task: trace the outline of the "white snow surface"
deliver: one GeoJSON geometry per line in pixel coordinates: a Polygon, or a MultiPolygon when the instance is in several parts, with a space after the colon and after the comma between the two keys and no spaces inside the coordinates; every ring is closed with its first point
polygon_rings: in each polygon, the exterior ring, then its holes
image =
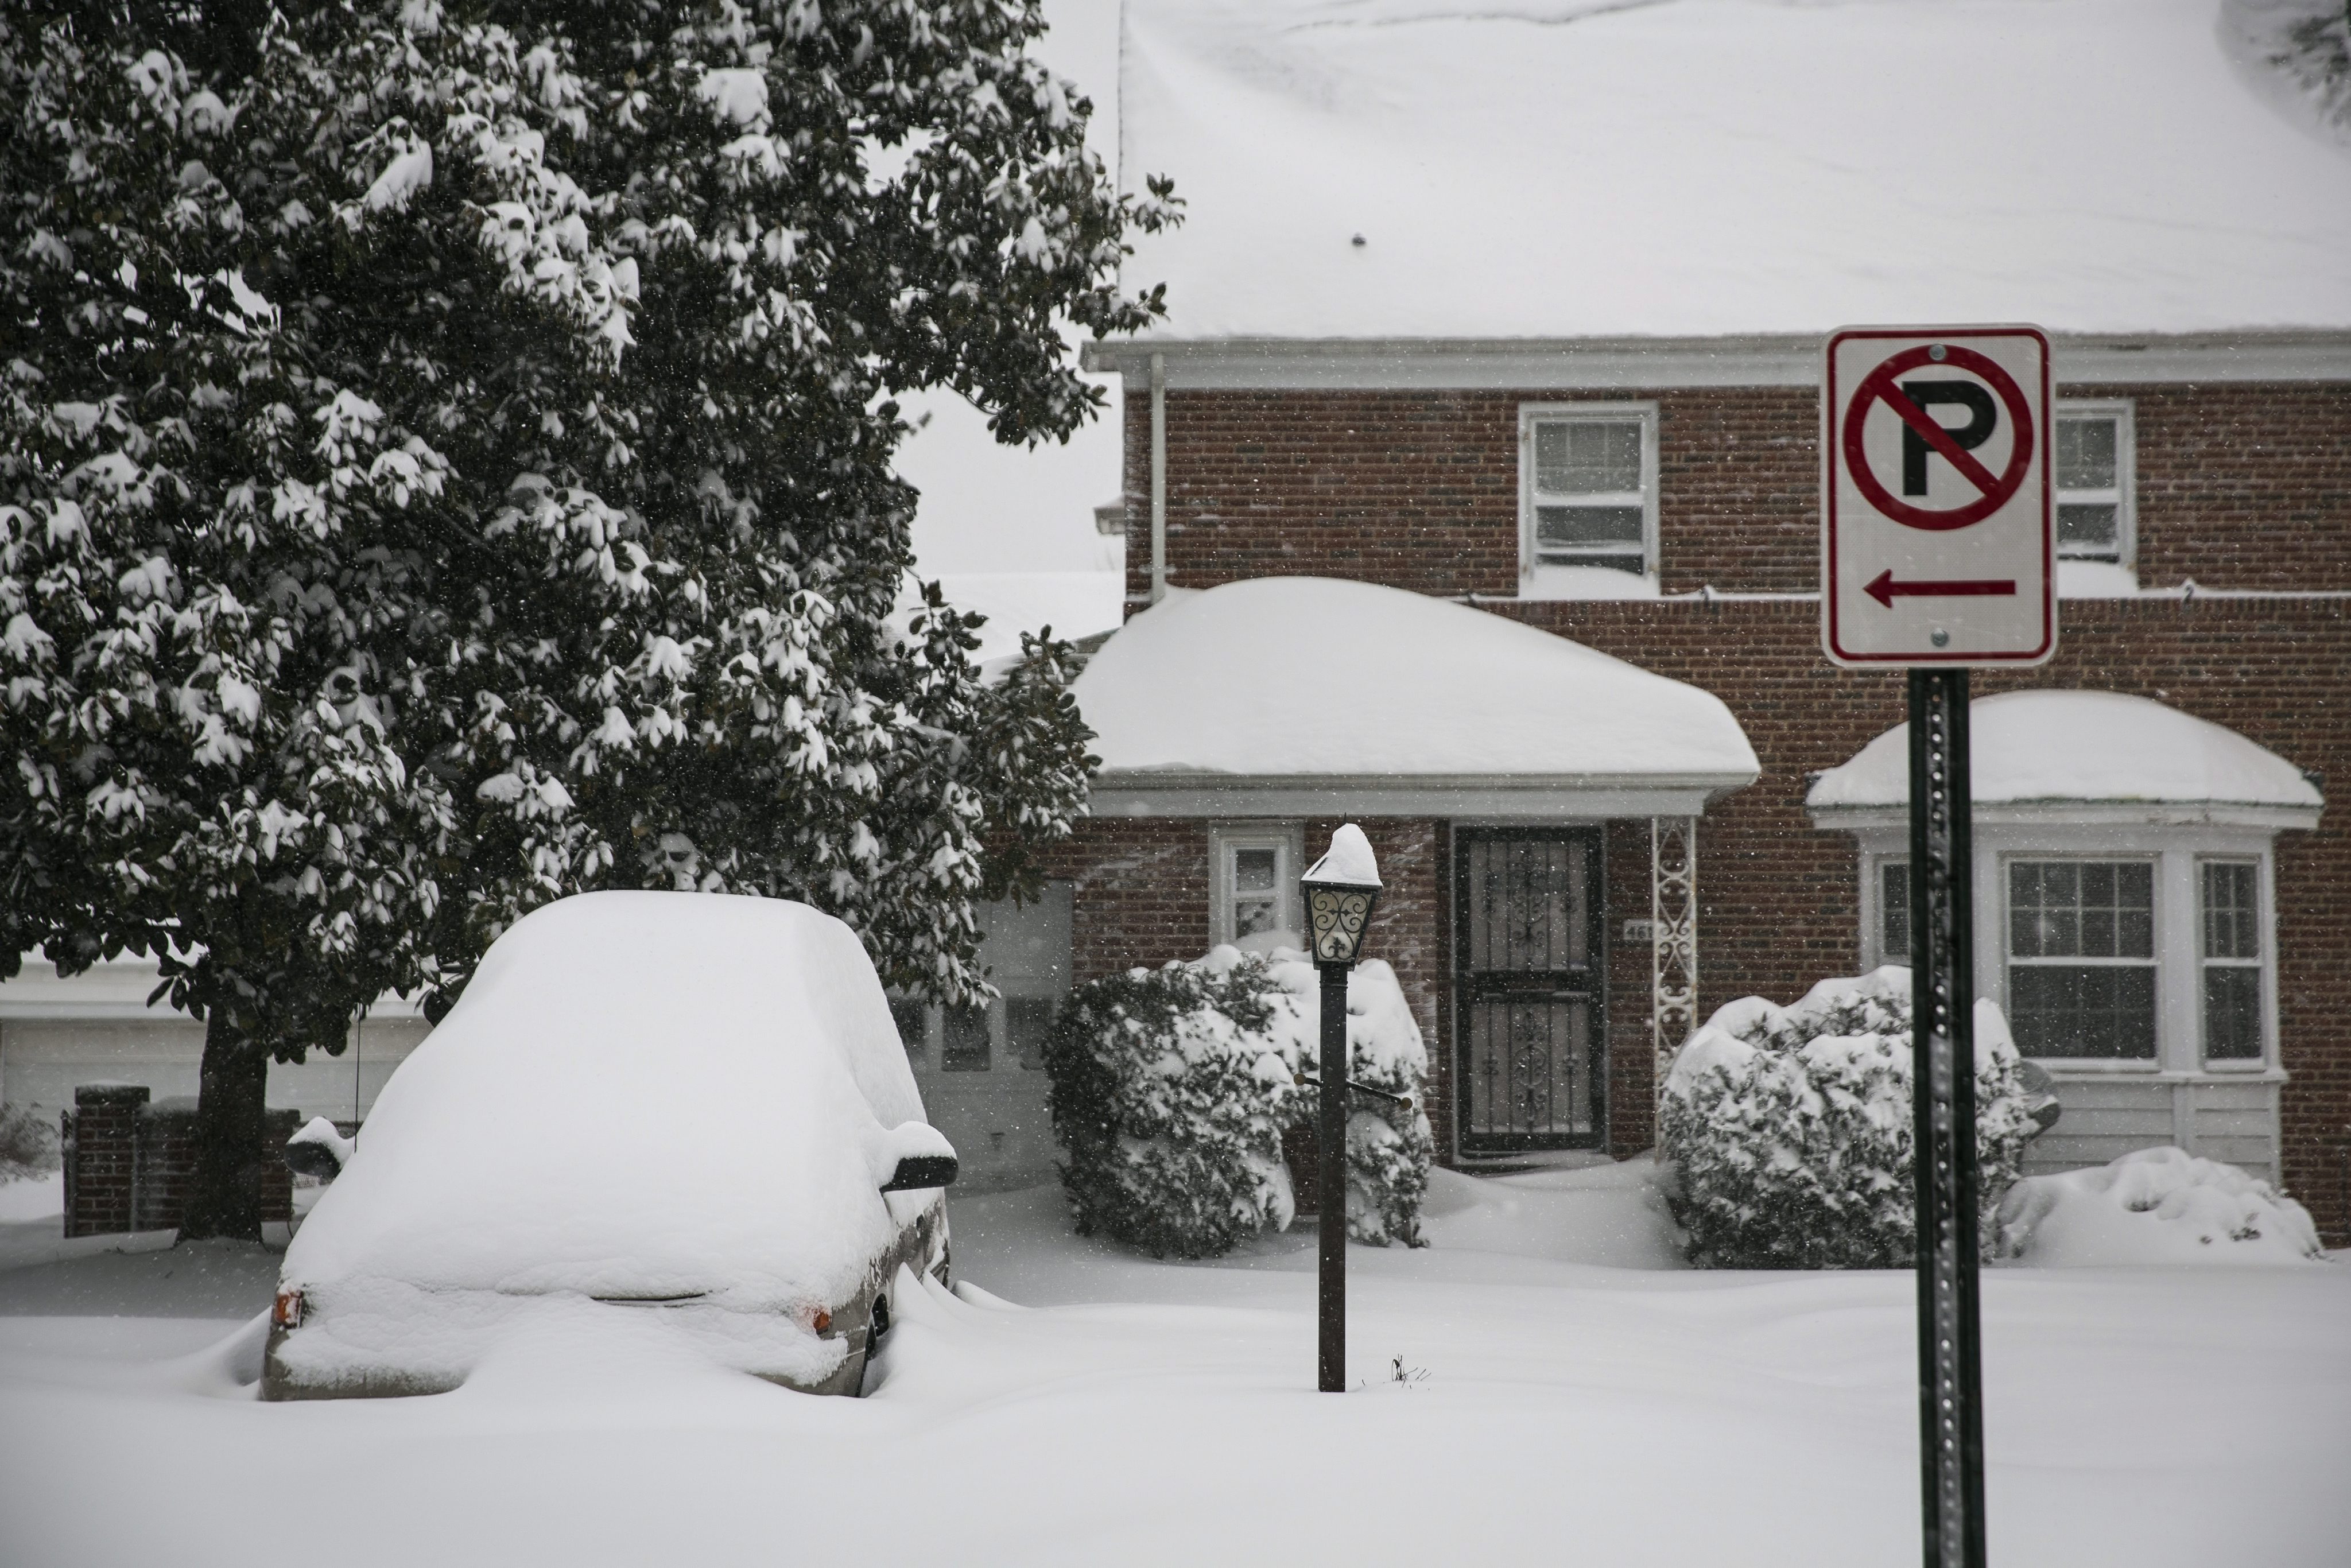
{"type": "MultiPolygon", "coordinates": [[[[486,1562],[586,1568],[668,1561],[1119,1565],[1540,1563],[1570,1554],[1635,1568],[1724,1561],[1766,1568],[1880,1568],[1917,1553],[1914,1282],[1906,1271],[1743,1274],[1645,1266],[1662,1245],[1646,1166],[1635,1163],[1490,1180],[1440,1172],[1428,1197],[1429,1249],[1349,1249],[1349,1395],[1314,1393],[1314,1237],[1293,1231],[1211,1264],[1156,1263],[1071,1234],[1054,1187],[959,1201],[954,1294],[903,1279],[900,1313],[865,1400],[811,1398],[726,1372],[653,1312],[610,1312],[590,1330],[508,1342],[458,1392],[431,1398],[266,1405],[254,1400],[262,1325],[186,1317],[0,1317],[0,1557],[53,1568],[238,1568],[287,1543],[329,1542],[338,1568],[486,1562]]],[[[2339,1269],[1988,1270],[1982,1290],[1991,1560],[2005,1567],[2338,1568],[2351,1528],[2351,1271],[2339,1269]]]]}
{"type": "Polygon", "coordinates": [[[1760,767],[1739,723],[1718,697],[1567,640],[1468,606],[1375,584],[1315,578],[1258,578],[1168,596],[1110,637],[1073,685],[1105,773],[1169,770],[1270,776],[1402,776],[1700,777],[1728,787],[1752,781],[1760,767]]]}
{"type": "Polygon", "coordinates": [[[62,1213],[64,1172],[57,1170],[0,1182],[0,1224],[12,1224],[41,1220],[57,1220],[62,1213]]]}
{"type": "Polygon", "coordinates": [[[1121,168],[1128,189],[1165,172],[1188,204],[1181,228],[1137,241],[1129,283],[1166,282],[1171,338],[1479,338],[1815,333],[1852,321],[2029,320],[2060,331],[2118,332],[2351,325],[2351,153],[2282,110],[2207,0],[1130,0],[1123,38],[1121,168]]]}
{"type": "Polygon", "coordinates": [[[1375,857],[1366,836],[1358,825],[1348,821],[1335,830],[1327,850],[1306,873],[1303,880],[1376,888],[1380,886],[1375,857]]]}
{"type": "Polygon", "coordinates": [[[2167,1145],[2134,1151],[2104,1166],[2024,1178],[2005,1194],[1998,1214],[2004,1251],[2026,1263],[2045,1267],[2140,1265],[2300,1265],[2324,1260],[2314,1224],[2302,1205],[2280,1195],[2267,1183],[2236,1167],[2167,1145]]]}
{"type": "MultiPolygon", "coordinates": [[[[2030,690],[1975,699],[1970,714],[1973,799],[1978,805],[2043,800],[2319,807],[2321,794],[2293,763],[2220,725],[2189,716],[2151,699],[2121,694],[2071,690],[2030,690]]],[[[1845,763],[1823,774],[1806,796],[1808,809],[1884,808],[1907,804],[1907,723],[1879,735],[1845,763]]]]}
{"type": "Polygon", "coordinates": [[[348,1166],[356,1152],[356,1142],[340,1134],[333,1122],[323,1116],[314,1116],[286,1141],[288,1145],[313,1144],[325,1147],[333,1154],[339,1166],[348,1166]]]}
{"type": "MultiPolygon", "coordinates": [[[[530,1295],[700,1297],[723,1317],[764,1316],[843,1299],[893,1234],[893,1209],[877,1188],[903,1152],[936,1152],[945,1140],[902,1125],[924,1121],[923,1106],[880,985],[853,932],[834,918],[790,901],[683,893],[613,892],[576,895],[535,911],[497,939],[455,1009],[389,1080],[349,1165],[321,1197],[286,1254],[285,1281],[370,1317],[358,1340],[413,1336],[400,1320],[423,1292],[494,1294],[466,1312],[555,1312],[522,1301],[530,1295]]],[[[417,1355],[464,1354],[465,1347],[423,1346],[417,1355]]]]}

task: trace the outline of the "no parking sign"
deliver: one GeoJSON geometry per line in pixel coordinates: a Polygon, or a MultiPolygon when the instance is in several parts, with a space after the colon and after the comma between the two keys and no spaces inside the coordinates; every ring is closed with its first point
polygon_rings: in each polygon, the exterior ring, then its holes
{"type": "Polygon", "coordinates": [[[1823,638],[1828,658],[1847,666],[1987,666],[2039,664],[2053,655],[2057,640],[2049,424],[2049,348],[2038,328],[2019,327],[1849,328],[1830,336],[1823,377],[1823,638]]]}

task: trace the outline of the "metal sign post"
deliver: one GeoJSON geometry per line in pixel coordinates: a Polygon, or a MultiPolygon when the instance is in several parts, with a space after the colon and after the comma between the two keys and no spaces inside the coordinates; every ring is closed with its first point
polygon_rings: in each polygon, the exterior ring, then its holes
{"type": "Polygon", "coordinates": [[[1924,1549],[1926,1568],[1985,1568],[1985,1539],[1979,1300],[1979,1218],[1973,1033],[1971,800],[1969,742],[1969,674],[1965,668],[1908,672],[1913,1016],[1914,1181],[1924,1549]]]}
{"type": "Polygon", "coordinates": [[[1974,1094],[1971,811],[1968,668],[2036,665],[2053,656],[2057,642],[2048,341],[2030,326],[1846,328],[1826,340],[1823,369],[1823,646],[1831,663],[1851,668],[1907,666],[1913,996],[1914,1174],[1924,1557],[1925,1568],[1984,1568],[1986,1559],[1979,1297],[1980,1216],[1974,1094]]]}

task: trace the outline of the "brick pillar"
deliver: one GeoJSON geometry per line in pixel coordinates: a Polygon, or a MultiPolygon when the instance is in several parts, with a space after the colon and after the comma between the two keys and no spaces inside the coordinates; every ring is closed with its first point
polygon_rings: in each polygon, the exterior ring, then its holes
{"type": "Polygon", "coordinates": [[[146,1086],[112,1083],[77,1086],[69,1146],[66,1151],[68,1188],[63,1229],[66,1237],[127,1232],[132,1228],[140,1113],[151,1092],[146,1086]]]}
{"type": "MultiPolygon", "coordinates": [[[[177,1228],[183,1218],[194,1162],[196,1102],[193,1097],[158,1102],[136,1107],[135,1200],[132,1228],[146,1230],[177,1228]]],[[[260,1217],[264,1223],[291,1221],[291,1172],[282,1159],[283,1146],[304,1120],[297,1109],[279,1109],[265,1113],[267,1145],[261,1168],[260,1217]]]]}

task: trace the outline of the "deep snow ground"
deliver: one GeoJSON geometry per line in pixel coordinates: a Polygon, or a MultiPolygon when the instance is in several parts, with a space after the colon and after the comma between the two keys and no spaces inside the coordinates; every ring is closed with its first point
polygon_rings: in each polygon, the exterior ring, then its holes
{"type": "MultiPolygon", "coordinates": [[[[965,1563],[1540,1563],[1885,1564],[1916,1554],[1910,1281],[1902,1274],[1719,1274],[1600,1265],[1660,1261],[1663,1240],[1641,1188],[1622,1167],[1482,1182],[1441,1176],[1426,1251],[1351,1250],[1352,1364],[1364,1386],[1343,1398],[1313,1394],[1311,1232],[1292,1232],[1222,1264],[1155,1264],[1068,1235],[1050,1190],[968,1198],[955,1206],[957,1274],[1029,1310],[932,1294],[907,1306],[868,1400],[810,1400],[695,1364],[667,1343],[654,1313],[619,1311],[590,1338],[508,1347],[458,1393],[426,1400],[263,1406],[236,1381],[256,1342],[215,1311],[229,1266],[190,1270],[166,1254],[58,1263],[38,1296],[34,1269],[0,1276],[1,1564],[246,1563],[292,1552],[340,1564],[940,1562],[965,1563]],[[104,1263],[111,1296],[49,1311],[68,1281],[104,1263]]],[[[2105,1563],[2340,1567],[2351,1510],[2351,1270],[1991,1270],[1985,1279],[1993,1560],[2004,1568],[2105,1563]]]]}

